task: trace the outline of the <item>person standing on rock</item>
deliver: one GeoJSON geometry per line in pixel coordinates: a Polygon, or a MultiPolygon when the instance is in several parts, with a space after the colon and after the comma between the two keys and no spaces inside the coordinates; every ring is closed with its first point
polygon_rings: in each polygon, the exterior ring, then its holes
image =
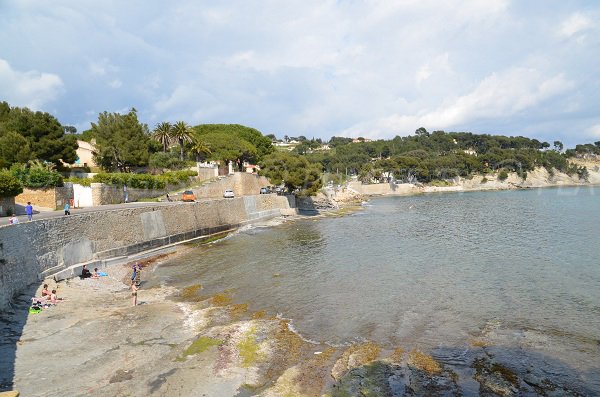
{"type": "Polygon", "coordinates": [[[136,285],[135,280],[132,280],[131,284],[132,296],[132,305],[135,306],[137,305],[137,296],[139,288],[136,285]]]}
{"type": "Polygon", "coordinates": [[[27,202],[27,206],[26,204],[25,209],[27,215],[28,221],[32,221],[33,212],[33,208],[32,207],[31,202],[27,202]]]}
{"type": "Polygon", "coordinates": [[[141,265],[137,264],[137,270],[134,277],[136,285],[137,286],[139,287],[141,284],[141,265]]]}

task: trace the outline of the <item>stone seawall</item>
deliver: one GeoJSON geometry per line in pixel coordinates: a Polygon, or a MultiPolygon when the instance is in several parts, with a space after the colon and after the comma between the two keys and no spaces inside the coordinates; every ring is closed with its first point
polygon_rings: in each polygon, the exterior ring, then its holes
{"type": "Polygon", "coordinates": [[[39,281],[39,276],[58,273],[76,264],[128,255],[230,229],[260,219],[266,219],[280,215],[281,210],[290,209],[287,198],[273,195],[257,195],[237,198],[174,204],[167,206],[149,206],[126,209],[92,212],[73,216],[38,220],[0,228],[0,311],[7,306],[11,298],[30,284],[39,281]]]}

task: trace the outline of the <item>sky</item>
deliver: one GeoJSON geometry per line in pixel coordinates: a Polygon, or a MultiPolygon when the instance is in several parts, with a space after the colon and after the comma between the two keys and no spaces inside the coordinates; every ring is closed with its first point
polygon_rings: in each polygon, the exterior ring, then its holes
{"type": "Polygon", "coordinates": [[[238,123],[258,129],[264,134],[328,138],[335,136],[382,138],[411,135],[419,127],[436,130],[527,136],[572,145],[600,140],[600,1],[555,0],[337,0],[242,0],[236,1],[158,0],[0,0],[0,101],[53,114],[64,125],[74,125],[80,132],[88,129],[102,111],[125,113],[134,106],[140,120],[153,129],[158,122],[183,120],[191,125],[210,123],[238,123]]]}

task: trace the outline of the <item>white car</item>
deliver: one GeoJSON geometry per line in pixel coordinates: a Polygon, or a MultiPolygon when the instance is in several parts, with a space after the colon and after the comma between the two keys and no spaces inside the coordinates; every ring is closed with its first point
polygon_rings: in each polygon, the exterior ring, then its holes
{"type": "Polygon", "coordinates": [[[229,189],[226,189],[223,195],[224,198],[234,198],[235,196],[233,190],[229,189]]]}

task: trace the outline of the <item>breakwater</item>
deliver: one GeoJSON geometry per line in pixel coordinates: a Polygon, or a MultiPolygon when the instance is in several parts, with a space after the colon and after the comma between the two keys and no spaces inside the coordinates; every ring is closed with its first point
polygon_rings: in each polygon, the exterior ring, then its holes
{"type": "Polygon", "coordinates": [[[271,195],[260,195],[192,203],[177,203],[167,206],[149,206],[135,208],[93,212],[65,217],[38,220],[0,228],[0,310],[5,309],[13,297],[24,290],[27,286],[38,281],[45,276],[62,273],[63,277],[70,272],[73,266],[83,263],[108,263],[113,259],[118,258],[179,242],[232,229],[251,222],[279,216],[282,210],[289,210],[290,206],[286,197],[271,195]]]}

